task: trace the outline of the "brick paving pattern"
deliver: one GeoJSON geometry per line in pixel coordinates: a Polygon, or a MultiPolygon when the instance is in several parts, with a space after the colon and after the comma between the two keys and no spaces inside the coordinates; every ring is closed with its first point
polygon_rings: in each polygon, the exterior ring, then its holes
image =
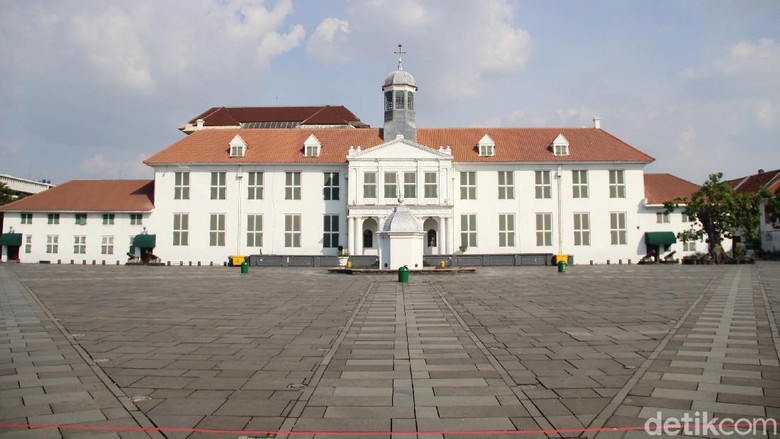
{"type": "MultiPolygon", "coordinates": [[[[418,438],[499,437],[435,433],[439,431],[575,429],[564,434],[503,435],[507,437],[594,437],[581,428],[639,426],[659,410],[667,416],[704,409],[714,415],[741,414],[780,418],[780,373],[776,319],[780,316],[779,263],[762,263],[755,266],[693,267],[582,266],[560,275],[552,268],[482,268],[475,274],[451,276],[413,276],[410,285],[397,284],[394,276],[339,276],[312,269],[257,269],[245,276],[232,269],[183,267],[0,266],[0,304],[3,318],[0,366],[0,423],[45,423],[259,431],[389,432],[365,437],[391,437],[390,432],[419,432],[418,438]]],[[[1,437],[58,437],[87,434],[83,431],[0,429],[1,437]]],[[[239,437],[238,433],[198,433],[165,430],[158,437],[239,437]]],[[[97,431],[97,437],[146,437],[144,433],[97,431]]],[[[645,437],[644,433],[615,431],[598,437],[645,437]]]]}

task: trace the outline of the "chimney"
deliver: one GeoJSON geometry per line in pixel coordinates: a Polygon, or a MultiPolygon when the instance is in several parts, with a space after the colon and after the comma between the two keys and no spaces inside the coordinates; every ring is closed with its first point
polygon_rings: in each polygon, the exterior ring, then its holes
{"type": "Polygon", "coordinates": [[[601,118],[597,116],[593,118],[593,127],[596,129],[601,129],[601,118]]]}
{"type": "Polygon", "coordinates": [[[197,130],[202,130],[204,126],[204,122],[206,122],[202,119],[197,119],[196,123],[197,125],[197,130]]]}
{"type": "Polygon", "coordinates": [[[757,172],[759,175],[764,173],[765,172],[764,169],[758,169],[758,172],[757,172]]]}

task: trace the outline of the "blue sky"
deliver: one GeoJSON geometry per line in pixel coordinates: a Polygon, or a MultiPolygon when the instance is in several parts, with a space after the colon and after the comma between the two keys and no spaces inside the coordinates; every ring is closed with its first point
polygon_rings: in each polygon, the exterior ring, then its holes
{"type": "Polygon", "coordinates": [[[137,1],[74,0],[66,2],[0,0],[0,167],[0,172],[58,183],[75,178],[152,178],[152,170],[140,162],[183,136],[176,128],[210,106],[344,104],[371,126],[382,126],[381,83],[397,62],[393,52],[399,41],[405,45],[404,67],[416,77],[419,87],[417,113],[419,127],[466,126],[587,126],[599,115],[604,129],[656,158],[648,172],[670,172],[700,184],[710,172],[721,171],[731,178],[780,167],[780,8],[778,1],[686,1],[340,0],[241,0],[137,1]]]}

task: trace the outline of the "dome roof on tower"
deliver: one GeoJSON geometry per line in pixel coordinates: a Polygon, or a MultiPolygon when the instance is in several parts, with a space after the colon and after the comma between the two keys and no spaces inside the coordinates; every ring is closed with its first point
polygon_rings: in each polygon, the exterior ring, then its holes
{"type": "Polygon", "coordinates": [[[397,85],[406,85],[411,86],[416,88],[416,82],[413,76],[409,72],[399,69],[390,73],[385,80],[384,86],[397,85]]]}
{"type": "Polygon", "coordinates": [[[383,232],[421,232],[420,227],[417,221],[408,208],[402,204],[399,204],[387,218],[383,226],[383,232]]]}

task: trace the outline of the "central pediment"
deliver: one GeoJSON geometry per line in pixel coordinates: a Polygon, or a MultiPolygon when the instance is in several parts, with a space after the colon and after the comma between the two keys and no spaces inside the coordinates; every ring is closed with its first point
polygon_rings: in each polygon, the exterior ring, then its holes
{"type": "Polygon", "coordinates": [[[351,147],[346,158],[350,161],[355,160],[417,160],[421,159],[440,160],[452,160],[451,150],[447,147],[440,147],[436,149],[400,137],[364,150],[357,147],[351,147]]]}

